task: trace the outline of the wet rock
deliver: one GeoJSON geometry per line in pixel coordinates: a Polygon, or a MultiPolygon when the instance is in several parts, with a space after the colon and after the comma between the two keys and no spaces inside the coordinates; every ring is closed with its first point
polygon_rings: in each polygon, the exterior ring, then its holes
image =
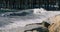
{"type": "Polygon", "coordinates": [[[29,31],[36,32],[49,32],[49,30],[47,28],[43,27],[39,27],[37,28],[32,29],[23,31],[25,32],[29,31]]]}
{"type": "MultiPolygon", "coordinates": [[[[42,22],[42,23],[30,24],[31,25],[36,25],[36,26],[40,25],[39,27],[34,28],[25,30],[24,32],[29,32],[27,31],[32,32],[49,32],[48,27],[50,24],[46,22],[42,22]]],[[[34,27],[36,27],[34,26],[32,26],[34,27]]]]}

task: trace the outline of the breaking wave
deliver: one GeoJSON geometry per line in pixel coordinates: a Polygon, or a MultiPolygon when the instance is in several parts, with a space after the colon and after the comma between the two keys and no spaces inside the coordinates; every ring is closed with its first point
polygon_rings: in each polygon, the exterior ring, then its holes
{"type": "Polygon", "coordinates": [[[46,20],[47,18],[52,17],[56,15],[60,14],[60,12],[58,11],[48,11],[42,8],[40,9],[32,9],[24,10],[16,12],[11,12],[1,13],[0,16],[0,28],[3,29],[10,29],[18,27],[23,27],[28,24],[37,23],[42,23],[44,21],[48,22],[50,24],[49,20],[46,20]],[[10,28],[7,28],[8,27],[10,28]]]}

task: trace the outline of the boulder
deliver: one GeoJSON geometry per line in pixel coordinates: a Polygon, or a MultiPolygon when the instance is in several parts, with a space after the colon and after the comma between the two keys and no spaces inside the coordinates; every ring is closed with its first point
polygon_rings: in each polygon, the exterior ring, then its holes
{"type": "Polygon", "coordinates": [[[48,30],[49,28],[49,32],[60,32],[60,15],[56,15],[55,17],[50,18],[51,22],[54,22],[49,26],[48,30]]]}

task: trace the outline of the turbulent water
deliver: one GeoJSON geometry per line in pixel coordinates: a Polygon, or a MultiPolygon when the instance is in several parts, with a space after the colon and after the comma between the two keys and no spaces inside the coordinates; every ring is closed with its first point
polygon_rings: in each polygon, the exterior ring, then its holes
{"type": "Polygon", "coordinates": [[[28,9],[30,10],[26,10],[15,12],[11,12],[1,13],[0,16],[0,30],[3,29],[10,29],[18,27],[24,27],[28,24],[37,23],[42,23],[44,20],[50,24],[50,22],[45,20],[48,19],[46,18],[52,17],[56,15],[60,14],[60,11],[48,11],[41,9],[34,9],[36,10],[32,9],[28,9]],[[38,13],[38,11],[39,11],[39,12],[38,13]],[[44,11],[45,11],[45,12],[44,13],[44,11]]]}

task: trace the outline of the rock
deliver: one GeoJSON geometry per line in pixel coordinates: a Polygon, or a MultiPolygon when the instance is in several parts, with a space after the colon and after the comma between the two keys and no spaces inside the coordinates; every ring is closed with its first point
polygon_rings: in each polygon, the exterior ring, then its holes
{"type": "MultiPolygon", "coordinates": [[[[48,27],[50,24],[48,23],[43,21],[43,22],[38,24],[37,22],[36,24],[30,24],[30,25],[33,25],[31,27],[33,26],[33,27],[35,27],[34,25],[39,26],[40,27],[32,28],[32,29],[27,29],[27,30],[25,30],[24,32],[49,32],[48,27]],[[48,24],[46,25],[46,24],[48,24]],[[39,25],[40,25],[40,26],[39,25]]],[[[29,26],[30,27],[30,26],[29,26]]]]}
{"type": "Polygon", "coordinates": [[[54,22],[49,26],[48,30],[49,28],[49,32],[60,32],[60,15],[56,15],[55,17],[50,18],[51,22],[54,22]]]}
{"type": "Polygon", "coordinates": [[[37,28],[32,29],[28,30],[25,30],[25,32],[29,31],[36,32],[49,32],[49,30],[47,28],[43,27],[39,27],[37,28]]]}

